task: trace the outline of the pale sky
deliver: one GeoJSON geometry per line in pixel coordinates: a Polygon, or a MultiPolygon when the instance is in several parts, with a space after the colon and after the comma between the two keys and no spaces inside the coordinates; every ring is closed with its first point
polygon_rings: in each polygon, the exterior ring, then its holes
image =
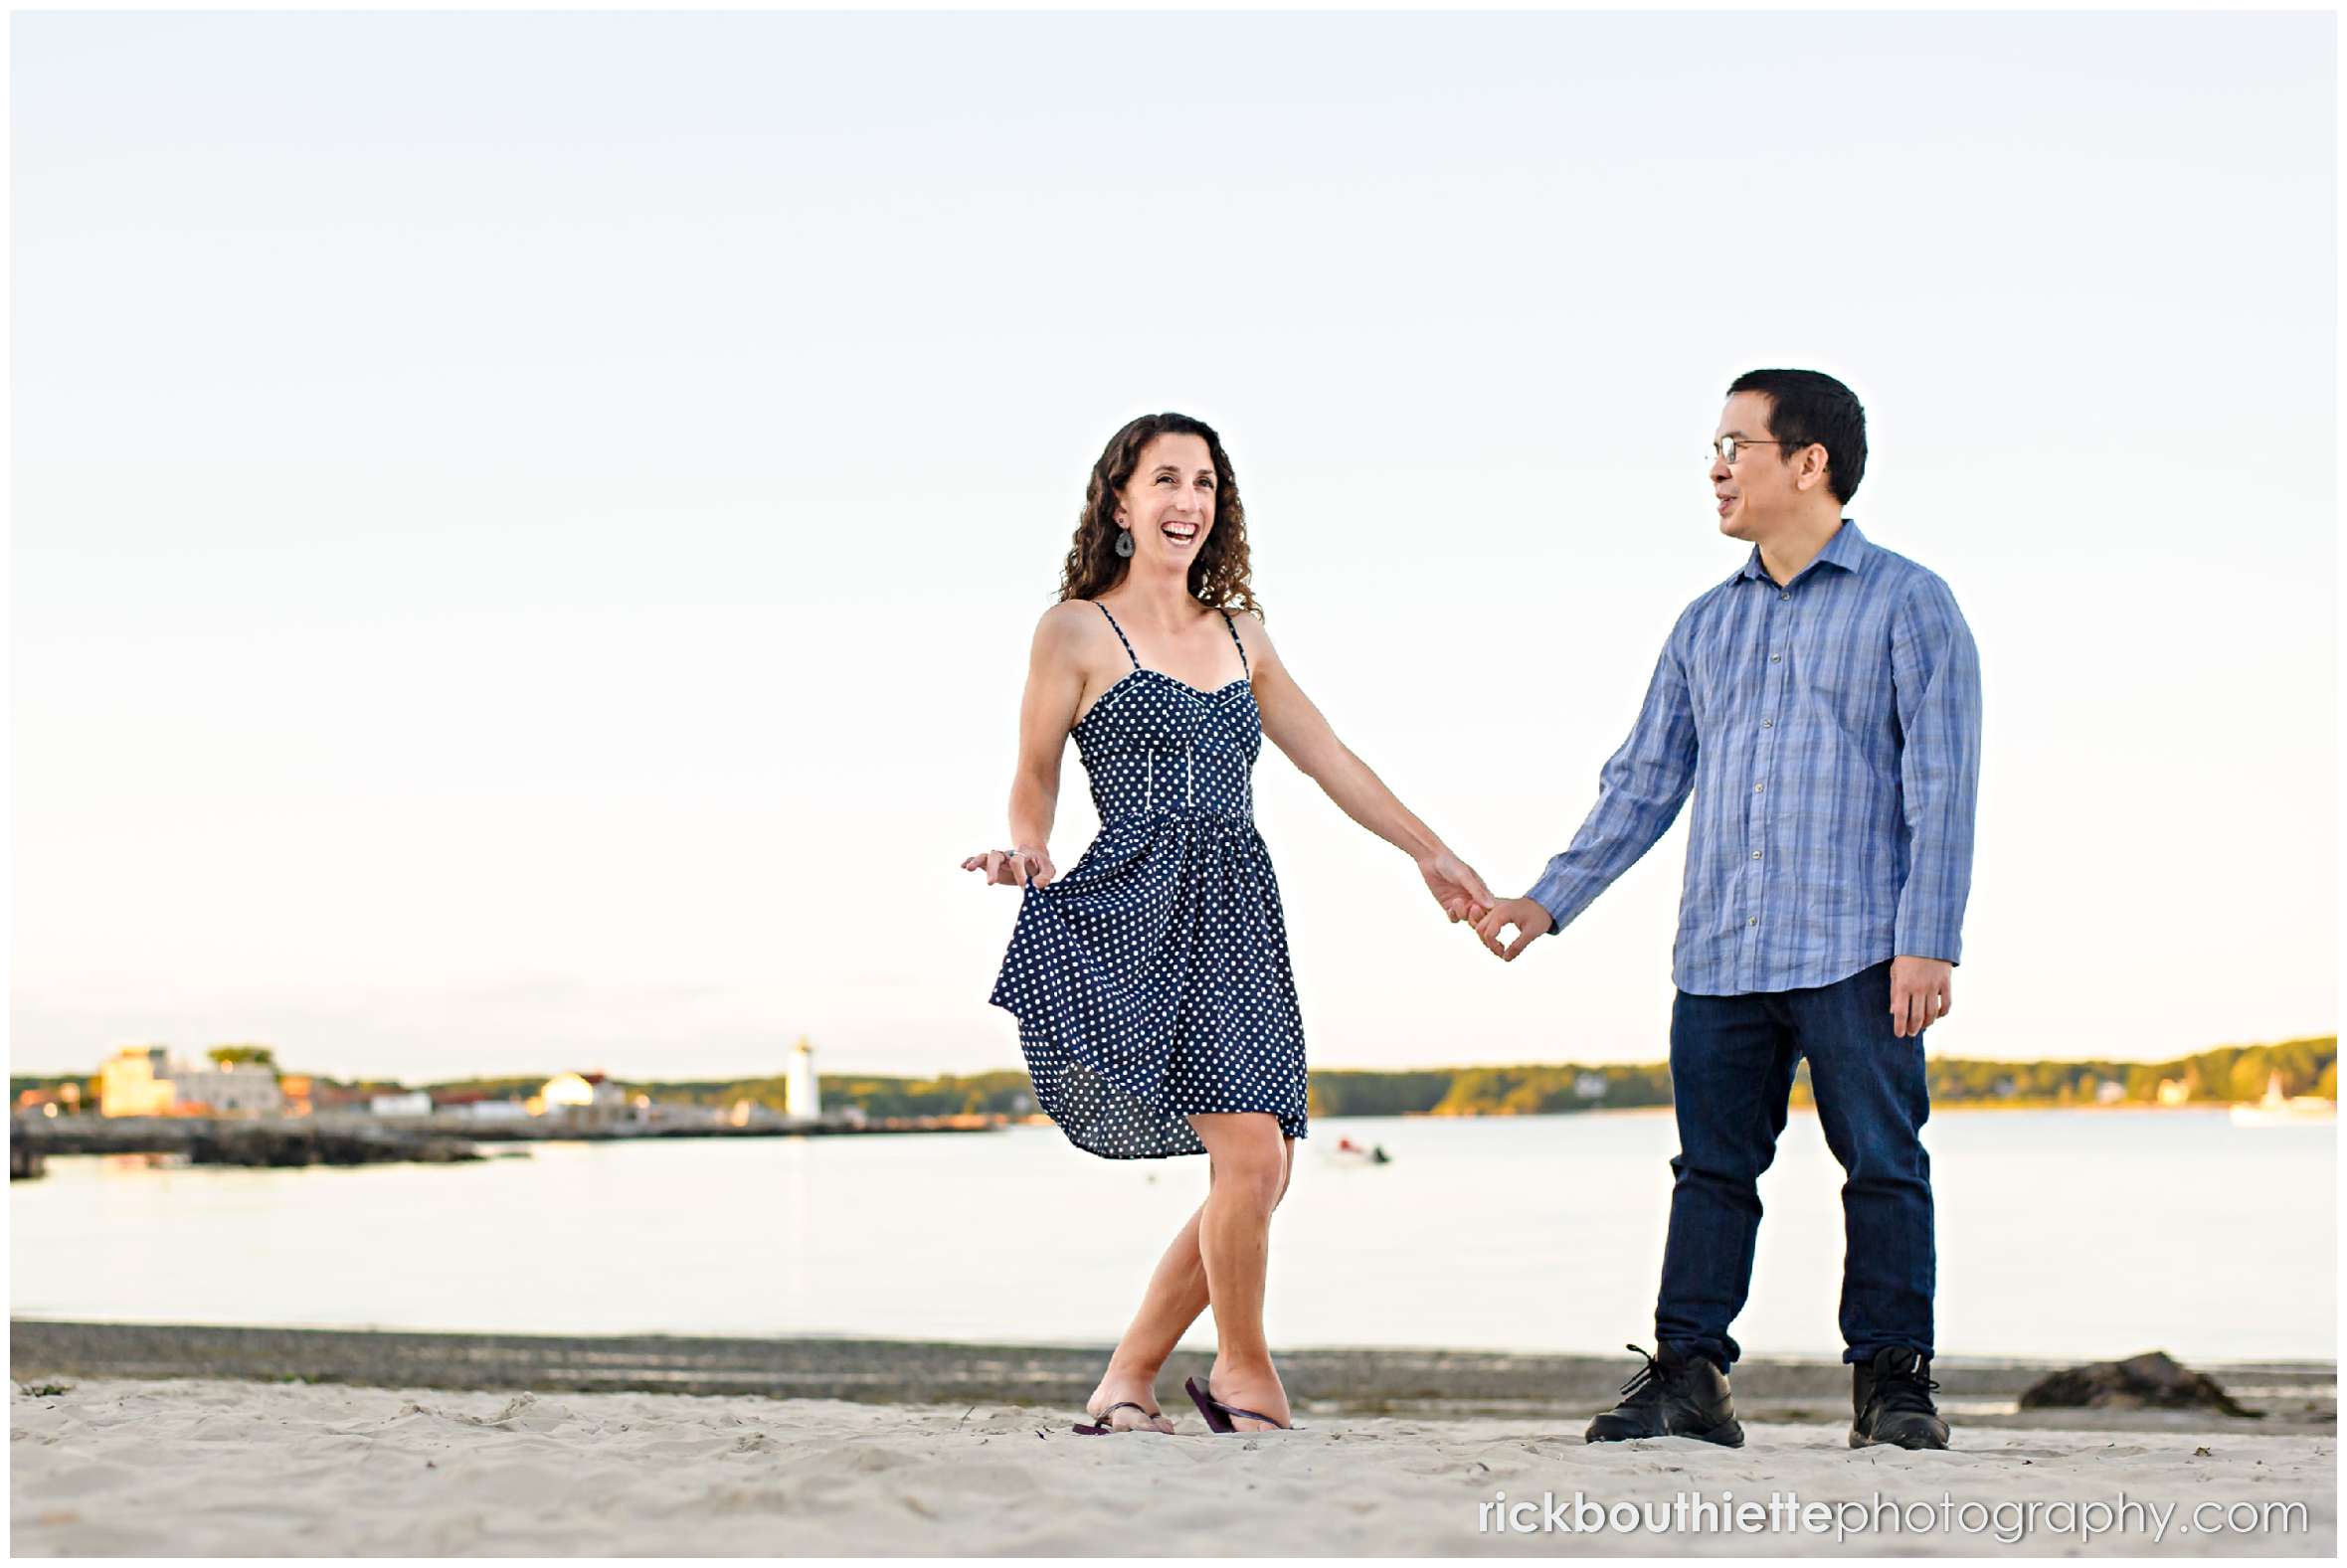
{"type": "MultiPolygon", "coordinates": [[[[1015,902],[956,866],[1002,840],[1023,662],[1101,444],[1130,416],[1170,407],[1216,424],[1238,468],[1270,635],[1343,738],[1503,893],[1522,892],[1581,822],[1677,611],[1743,559],[1710,512],[1706,447],[1729,379],[1763,364],[1827,369],[1868,404],[1873,454],[1850,516],[1949,582],[1981,647],[1986,725],[1975,878],[1944,1055],[2155,1057],[2336,1028],[2336,23],[2330,15],[18,15],[14,18],[13,1065],[86,1072],[116,1044],[270,1041],[289,1067],[424,1079],[579,1067],[667,1079],[775,1072],[803,1034],[827,1072],[974,1072],[1019,1065],[1012,1019],[986,1004],[1015,902]]],[[[1504,967],[1434,912],[1413,871],[1267,748],[1256,798],[1286,900],[1312,1062],[1325,1068],[1663,1057],[1686,818],[1570,930],[1504,967]]],[[[1095,825],[1071,747],[1052,851],[1072,865],[1095,825]]]]}

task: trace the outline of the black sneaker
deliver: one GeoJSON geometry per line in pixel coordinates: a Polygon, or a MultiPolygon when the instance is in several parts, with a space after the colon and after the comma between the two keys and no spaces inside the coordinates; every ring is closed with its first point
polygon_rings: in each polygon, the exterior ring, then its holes
{"type": "Polygon", "coordinates": [[[1667,1343],[1652,1357],[1635,1345],[1626,1347],[1645,1358],[1645,1366],[1622,1387],[1623,1400],[1611,1410],[1596,1416],[1585,1433],[1586,1442],[1593,1443],[1682,1435],[1728,1447],[1742,1447],[1744,1434],[1734,1414],[1727,1378],[1708,1357],[1698,1354],[1684,1358],[1667,1343]]]}
{"type": "Polygon", "coordinates": [[[1948,1447],[1949,1427],[1939,1416],[1930,1395],[1939,1385],[1928,1377],[1929,1358],[1906,1346],[1888,1346],[1877,1352],[1869,1362],[1854,1364],[1854,1420],[1849,1439],[1852,1448],[1888,1443],[1911,1450],[1943,1450],[1948,1447]]]}

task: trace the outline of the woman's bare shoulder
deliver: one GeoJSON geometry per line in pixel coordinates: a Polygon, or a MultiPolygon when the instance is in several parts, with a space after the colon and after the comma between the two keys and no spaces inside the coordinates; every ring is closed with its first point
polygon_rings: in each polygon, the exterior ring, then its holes
{"type": "Polygon", "coordinates": [[[1098,609],[1089,601],[1071,599],[1058,602],[1045,609],[1037,620],[1037,630],[1056,630],[1063,627],[1072,629],[1086,622],[1098,622],[1101,618],[1098,609]]]}
{"type": "Polygon", "coordinates": [[[1052,605],[1039,615],[1035,630],[1036,645],[1061,653],[1079,655],[1108,633],[1105,620],[1097,607],[1087,600],[1067,600],[1052,605]]]}

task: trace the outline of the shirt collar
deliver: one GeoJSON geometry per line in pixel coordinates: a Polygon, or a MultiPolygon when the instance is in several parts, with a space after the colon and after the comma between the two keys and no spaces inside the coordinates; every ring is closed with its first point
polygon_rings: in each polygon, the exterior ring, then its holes
{"type": "MultiPolygon", "coordinates": [[[[1852,574],[1859,573],[1873,548],[1860,531],[1854,520],[1845,517],[1811,564],[1794,578],[1795,583],[1820,564],[1830,565],[1852,574]]],[[[1727,580],[1731,584],[1741,579],[1754,579],[1772,582],[1762,562],[1759,546],[1755,545],[1743,566],[1727,580]]]]}

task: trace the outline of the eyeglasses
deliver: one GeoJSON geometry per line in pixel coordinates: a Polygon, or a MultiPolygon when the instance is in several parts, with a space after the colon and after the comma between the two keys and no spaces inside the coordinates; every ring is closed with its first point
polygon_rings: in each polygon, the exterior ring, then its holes
{"type": "Polygon", "coordinates": [[[1711,444],[1715,454],[1722,461],[1732,466],[1738,459],[1741,449],[1747,446],[1784,443],[1773,440],[1757,440],[1736,436],[1723,436],[1716,439],[1711,444]]]}

